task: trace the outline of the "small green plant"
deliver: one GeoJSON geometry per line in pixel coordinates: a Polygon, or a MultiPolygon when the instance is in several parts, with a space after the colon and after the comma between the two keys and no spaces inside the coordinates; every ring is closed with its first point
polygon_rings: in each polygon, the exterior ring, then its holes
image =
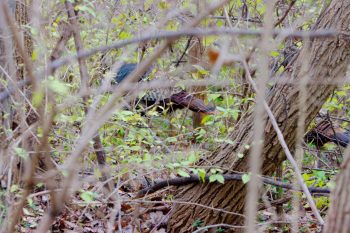
{"type": "Polygon", "coordinates": [[[193,223],[193,227],[196,228],[198,228],[202,226],[203,222],[202,220],[198,219],[194,221],[196,222],[193,223]]]}

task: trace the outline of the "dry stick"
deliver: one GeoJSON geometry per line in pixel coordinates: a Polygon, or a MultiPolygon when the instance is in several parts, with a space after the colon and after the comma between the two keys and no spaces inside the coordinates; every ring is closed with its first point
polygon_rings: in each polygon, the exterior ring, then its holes
{"type": "MultiPolygon", "coordinates": [[[[64,49],[64,47],[72,35],[72,31],[68,24],[62,23],[62,28],[60,37],[51,53],[50,58],[50,62],[52,62],[60,58],[64,49]]],[[[48,72],[50,74],[52,74],[56,71],[53,69],[48,72]]]]}
{"type": "MultiPolygon", "coordinates": [[[[253,174],[252,178],[250,180],[248,190],[248,197],[246,200],[246,206],[248,218],[247,219],[246,225],[248,225],[247,232],[255,232],[255,219],[256,213],[258,209],[256,202],[258,197],[258,191],[260,183],[259,183],[257,175],[260,169],[261,164],[258,164],[261,162],[259,156],[261,153],[261,144],[259,145],[254,145],[253,151],[251,152],[251,156],[249,161],[249,165],[253,174]],[[257,155],[254,157],[253,155],[257,155]]],[[[262,51],[265,53],[261,60],[264,61],[259,67],[263,72],[268,72],[268,66],[266,62],[268,55],[266,49],[272,50],[268,45],[267,38],[270,34],[265,32],[263,35],[263,41],[266,45],[262,45],[262,51]]],[[[257,127],[261,132],[265,126],[261,123],[261,117],[263,117],[258,115],[264,115],[263,109],[263,105],[261,103],[256,105],[260,108],[260,114],[258,113],[259,109],[255,108],[254,125],[254,131],[257,131],[257,127]]],[[[257,93],[256,99],[259,101],[264,98],[264,93],[266,88],[266,84],[268,76],[268,73],[266,73],[263,75],[263,79],[259,79],[261,86],[264,90],[260,93],[261,97],[259,98],[257,93]]],[[[259,136],[256,132],[254,132],[255,142],[260,143],[261,139],[255,139],[259,137],[263,139],[262,131],[259,136]]],[[[272,17],[267,20],[265,18],[265,28],[272,24],[272,17]]],[[[255,45],[246,61],[248,62],[253,52],[256,48],[255,45]]],[[[238,40],[235,37],[235,43],[240,52],[238,40]]],[[[229,17],[225,9],[225,15],[227,19],[229,19],[229,17]]],[[[227,20],[228,23],[231,28],[233,27],[229,20],[227,20]]],[[[271,32],[272,28],[266,32],[271,32]]],[[[272,11],[270,4],[270,10],[272,11]]]]}
{"type": "MultiPolygon", "coordinates": [[[[272,112],[266,101],[264,99],[264,107],[270,119],[271,123],[273,127],[276,132],[278,139],[282,147],[296,174],[298,182],[305,195],[314,214],[321,225],[323,225],[324,221],[321,216],[319,212],[306,185],[303,180],[303,178],[301,174],[301,172],[288,147],[284,139],[284,137],[272,112]]],[[[246,70],[248,79],[252,86],[255,91],[257,90],[256,84],[250,75],[248,65],[244,59],[241,60],[243,61],[241,61],[243,65],[245,70],[246,70]]]]}
{"type": "MultiPolygon", "coordinates": [[[[77,141],[75,150],[72,153],[69,159],[65,164],[65,167],[67,167],[67,178],[63,185],[63,190],[61,193],[61,204],[60,209],[61,211],[64,207],[63,203],[65,203],[71,193],[69,191],[72,184],[76,179],[76,167],[75,165],[79,157],[87,145],[89,141],[94,135],[95,133],[101,126],[113,113],[117,106],[119,108],[118,100],[125,92],[126,87],[132,82],[137,80],[138,77],[142,75],[155,60],[164,53],[173,40],[165,40],[161,45],[156,48],[154,53],[147,59],[138,66],[138,69],[131,73],[118,87],[118,92],[113,93],[110,99],[98,112],[91,113],[90,116],[87,116],[88,121],[86,122],[85,126],[82,130],[81,137],[77,141]]],[[[205,12],[201,14],[192,21],[186,28],[186,30],[189,30],[200,23],[206,16],[218,8],[227,3],[228,0],[223,0],[218,3],[214,4],[208,8],[205,12]]]]}
{"type": "MultiPolygon", "coordinates": [[[[73,34],[75,45],[75,47],[77,51],[77,53],[82,52],[84,49],[82,41],[80,35],[79,24],[78,26],[77,17],[79,17],[75,14],[73,6],[71,2],[67,0],[65,3],[66,11],[67,9],[68,18],[72,31],[73,29],[73,34]]],[[[85,59],[83,58],[78,58],[78,62],[80,75],[81,83],[81,92],[85,92],[88,88],[88,84],[89,76],[87,68],[85,59]]]]}
{"type": "MultiPolygon", "coordinates": [[[[255,99],[255,103],[253,129],[253,143],[249,159],[249,170],[251,173],[250,180],[248,183],[248,188],[246,202],[246,208],[247,216],[245,224],[247,228],[245,232],[252,233],[257,232],[256,225],[257,204],[259,196],[260,183],[257,175],[261,172],[261,165],[262,161],[261,157],[264,141],[264,132],[266,121],[265,122],[266,115],[264,108],[265,95],[267,87],[266,84],[269,77],[269,66],[268,62],[270,46],[269,45],[271,38],[271,34],[273,27],[273,20],[272,18],[275,1],[268,1],[266,12],[264,18],[264,25],[262,38],[260,47],[261,51],[261,55],[258,68],[260,71],[260,76],[258,80],[258,85],[255,90],[256,94],[255,99]]],[[[246,71],[246,76],[250,75],[250,71],[246,71]]]]}
{"type": "Polygon", "coordinates": [[[287,9],[284,13],[282,17],[278,19],[278,21],[274,24],[274,28],[275,27],[282,23],[284,20],[288,15],[290,11],[296,2],[296,0],[292,0],[289,5],[287,9]]]}
{"type": "Polygon", "coordinates": [[[190,36],[187,41],[187,43],[185,47],[185,48],[177,61],[174,66],[174,67],[178,67],[182,61],[183,58],[186,54],[191,44],[191,43],[193,36],[190,36]]]}
{"type": "MultiPolygon", "coordinates": [[[[192,175],[189,177],[185,177],[173,178],[159,181],[150,187],[140,190],[137,194],[138,197],[141,197],[145,195],[153,193],[159,190],[169,186],[183,186],[194,183],[206,182],[210,182],[210,176],[208,175],[205,176],[203,180],[199,175],[192,175]]],[[[262,181],[263,183],[279,187],[286,189],[298,191],[302,191],[302,189],[295,187],[292,183],[288,183],[280,181],[277,181],[273,178],[263,177],[259,176],[258,179],[262,181]]],[[[234,180],[242,181],[243,174],[223,174],[225,181],[229,181],[234,180]]],[[[309,187],[308,190],[312,193],[330,194],[330,189],[326,188],[309,187]]]]}

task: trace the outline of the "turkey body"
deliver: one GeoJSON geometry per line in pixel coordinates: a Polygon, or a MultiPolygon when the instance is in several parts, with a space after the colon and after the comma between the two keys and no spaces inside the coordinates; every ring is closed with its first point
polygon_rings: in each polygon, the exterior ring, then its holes
{"type": "Polygon", "coordinates": [[[341,128],[339,125],[333,123],[329,120],[324,120],[322,121],[316,125],[316,127],[311,130],[306,134],[305,139],[306,142],[314,142],[318,148],[321,148],[325,143],[332,142],[343,147],[345,147],[349,144],[350,138],[350,131],[346,129],[341,128]]]}
{"type": "MultiPolygon", "coordinates": [[[[215,110],[215,107],[206,105],[202,100],[197,98],[190,93],[177,87],[171,87],[169,88],[163,88],[149,89],[144,96],[137,100],[137,102],[148,108],[153,106],[157,107],[157,112],[163,112],[166,108],[168,112],[171,112],[180,109],[187,108],[194,112],[199,112],[207,114],[214,114],[215,110]]],[[[125,78],[137,68],[137,64],[133,63],[128,63],[121,66],[115,78],[116,83],[121,83],[125,78]]],[[[147,82],[147,78],[153,69],[151,68],[140,77],[139,82],[147,82]]]]}

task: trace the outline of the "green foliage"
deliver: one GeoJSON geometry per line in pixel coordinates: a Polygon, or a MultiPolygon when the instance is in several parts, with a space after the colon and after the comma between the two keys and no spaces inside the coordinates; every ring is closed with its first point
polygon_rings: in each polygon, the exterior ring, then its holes
{"type": "Polygon", "coordinates": [[[193,223],[193,227],[196,228],[198,228],[202,226],[203,222],[204,221],[198,219],[194,221],[196,222],[193,223]]]}
{"type": "Polygon", "coordinates": [[[207,170],[200,168],[193,169],[192,167],[191,171],[196,175],[198,175],[203,183],[205,182],[206,171],[207,170]]]}
{"type": "MultiPolygon", "coordinates": [[[[191,174],[198,175],[204,184],[207,175],[210,183],[216,182],[224,184],[224,171],[218,168],[200,167],[198,161],[206,160],[206,155],[222,144],[233,145],[240,143],[230,136],[237,123],[254,104],[254,93],[248,90],[242,66],[239,62],[222,67],[215,76],[205,62],[192,65],[190,73],[181,62],[190,60],[189,51],[185,51],[188,39],[184,37],[174,42],[164,56],[154,62],[156,68],[152,73],[150,79],[161,77],[180,77],[186,80],[198,81],[203,78],[215,78],[219,81],[225,81],[225,85],[211,86],[209,83],[205,91],[206,101],[216,105],[219,114],[203,116],[201,127],[194,129],[192,123],[192,116],[185,110],[169,114],[160,114],[152,108],[144,117],[133,105],[129,111],[119,107],[98,131],[106,156],[106,162],[111,168],[111,176],[119,180],[133,180],[124,176],[139,176],[145,174],[153,178],[177,176],[190,178],[191,174]],[[183,55],[179,68],[173,65],[183,55]]],[[[115,75],[110,69],[116,61],[139,62],[147,58],[163,40],[159,39],[131,45],[90,56],[85,60],[88,66],[90,93],[81,93],[81,80],[79,66],[76,62],[67,64],[40,83],[40,89],[31,94],[31,104],[36,108],[43,105],[46,111],[51,111],[53,106],[46,104],[49,97],[54,99],[54,103],[60,108],[54,118],[54,123],[48,139],[51,149],[50,154],[59,167],[75,152],[77,143],[82,135],[82,129],[92,122],[87,121],[86,107],[97,112],[110,100],[111,93],[100,93],[99,88],[103,80],[112,79],[115,75]]],[[[178,1],[130,0],[111,1],[67,0],[74,4],[74,9],[78,12],[79,30],[85,50],[146,35],[161,30],[176,31],[187,23],[188,18],[196,17],[199,13],[196,2],[189,0],[178,1]],[[173,15],[174,9],[182,14],[173,15]]],[[[23,27],[35,38],[31,58],[35,63],[34,73],[38,72],[49,61],[42,56],[47,51],[52,51],[61,34],[61,28],[68,20],[64,8],[64,0],[56,0],[43,3],[42,18],[45,23],[42,29],[27,25],[23,27]]],[[[229,14],[233,16],[241,16],[245,7],[250,19],[262,19],[266,9],[266,1],[258,0],[233,0],[228,3],[229,14]]],[[[350,117],[348,96],[350,86],[347,85],[336,91],[322,109],[331,113],[341,112],[350,117]]],[[[102,172],[96,164],[96,152],[91,141],[83,151],[79,161],[83,166],[82,171],[88,170],[97,179],[102,178],[102,172]]],[[[300,16],[309,15],[314,19],[321,10],[321,1],[296,1],[297,10],[292,11],[290,24],[300,16]]],[[[303,177],[308,186],[323,187],[333,187],[335,183],[329,182],[335,174],[323,171],[313,170],[309,173],[303,173],[303,177]]],[[[238,43],[227,51],[228,55],[250,51],[258,42],[250,37],[240,37],[238,43]]],[[[207,48],[225,41],[229,37],[214,35],[202,38],[203,45],[207,48]]],[[[270,53],[271,58],[281,62],[286,43],[283,39],[270,53]]],[[[97,192],[81,189],[78,196],[86,203],[91,203],[99,197],[97,192]]],[[[209,17],[201,22],[200,27],[215,27],[227,26],[226,20],[219,20],[209,17]]],[[[19,143],[11,148],[11,152],[22,159],[29,159],[29,154],[19,143]]],[[[260,24],[250,23],[241,19],[233,22],[237,29],[256,29],[260,24]]],[[[62,57],[76,54],[75,42],[72,38],[65,46],[62,57]]],[[[29,197],[24,213],[30,215],[38,206],[36,201],[29,197]]],[[[304,165],[314,165],[315,159],[311,152],[305,152],[304,165]]],[[[323,208],[329,205],[328,197],[316,198],[317,208],[323,208]]],[[[18,184],[13,184],[10,189],[11,194],[20,197],[22,190],[18,184]]],[[[252,145],[244,145],[244,150],[236,154],[239,159],[244,159],[252,145]]],[[[294,26],[303,29],[310,29],[313,19],[294,26]]],[[[259,63],[253,55],[249,63],[253,71],[259,63]]],[[[41,139],[43,135],[43,127],[39,126],[34,135],[41,139]]],[[[247,184],[250,179],[250,173],[242,174],[242,183],[247,184]]],[[[275,20],[283,14],[285,8],[276,8],[275,20]]],[[[202,220],[196,220],[193,225],[196,228],[203,225],[202,220]]],[[[324,149],[334,150],[336,146],[328,143],[324,149]]],[[[68,170],[61,169],[63,178],[68,178],[68,170]]],[[[293,44],[300,49],[304,45],[300,40],[293,44]]],[[[179,81],[175,86],[190,89],[179,81]]],[[[290,178],[292,172],[286,172],[284,179],[290,178]]],[[[163,199],[172,200],[174,196],[168,195],[163,199]]],[[[224,15],[221,9],[213,15],[224,15]]],[[[128,101],[132,98],[126,94],[124,98],[128,101]]],[[[0,212],[7,208],[0,204],[0,212]]],[[[122,104],[121,98],[114,104],[122,104]]],[[[145,92],[139,92],[138,97],[142,96],[145,92]]],[[[279,191],[273,186],[274,193],[279,191]]],[[[279,73],[286,68],[281,67],[279,73]]],[[[216,232],[224,232],[219,228],[216,232]]],[[[5,194],[0,192],[0,198],[5,194]]],[[[93,121],[99,122],[100,118],[93,121]]]]}
{"type": "Polygon", "coordinates": [[[212,174],[214,175],[210,175],[209,178],[209,182],[216,182],[216,181],[222,184],[224,184],[224,179],[223,175],[219,174],[212,174]]]}
{"type": "Polygon", "coordinates": [[[244,184],[247,184],[249,182],[250,178],[250,174],[243,174],[242,176],[242,180],[244,184]]]}
{"type": "Polygon", "coordinates": [[[224,184],[224,178],[222,174],[220,173],[224,172],[220,169],[213,168],[211,169],[210,170],[209,182],[211,183],[214,182],[218,182],[222,184],[224,184]]]}
{"type": "Polygon", "coordinates": [[[19,147],[15,147],[17,148],[14,148],[16,154],[20,157],[24,159],[28,159],[29,155],[27,151],[24,149],[19,147]]]}
{"type": "Polygon", "coordinates": [[[329,178],[324,171],[315,170],[311,171],[313,172],[307,173],[302,174],[304,180],[308,186],[319,187],[325,187],[327,182],[328,182],[328,178],[329,178]]]}
{"type": "Polygon", "coordinates": [[[81,199],[85,201],[86,203],[90,203],[95,200],[96,194],[94,192],[81,190],[80,193],[80,195],[79,195],[81,199]]]}

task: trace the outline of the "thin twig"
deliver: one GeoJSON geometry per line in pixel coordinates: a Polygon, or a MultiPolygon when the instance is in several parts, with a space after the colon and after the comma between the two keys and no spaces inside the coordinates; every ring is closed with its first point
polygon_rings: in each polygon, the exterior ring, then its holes
{"type": "Polygon", "coordinates": [[[275,21],[274,27],[276,27],[284,21],[284,20],[288,15],[288,14],[296,2],[296,0],[292,0],[289,5],[287,10],[286,10],[281,18],[280,17],[276,23],[275,21]]]}
{"type": "MultiPolygon", "coordinates": [[[[260,76],[257,80],[257,85],[256,89],[253,127],[253,143],[252,148],[249,153],[249,163],[250,179],[248,185],[245,209],[247,216],[245,224],[247,228],[247,233],[254,233],[257,231],[256,224],[256,217],[258,208],[259,190],[261,184],[258,176],[261,172],[262,159],[261,156],[263,150],[264,140],[265,138],[264,131],[266,124],[266,115],[263,104],[265,95],[267,88],[267,83],[269,76],[269,66],[268,62],[270,53],[273,47],[270,44],[272,34],[271,33],[273,29],[273,10],[276,0],[269,0],[266,5],[266,12],[264,16],[264,21],[263,34],[259,46],[261,52],[259,57],[260,61],[258,65],[258,69],[260,72],[260,76]]],[[[251,75],[249,71],[245,70],[247,76],[251,75]]]]}

